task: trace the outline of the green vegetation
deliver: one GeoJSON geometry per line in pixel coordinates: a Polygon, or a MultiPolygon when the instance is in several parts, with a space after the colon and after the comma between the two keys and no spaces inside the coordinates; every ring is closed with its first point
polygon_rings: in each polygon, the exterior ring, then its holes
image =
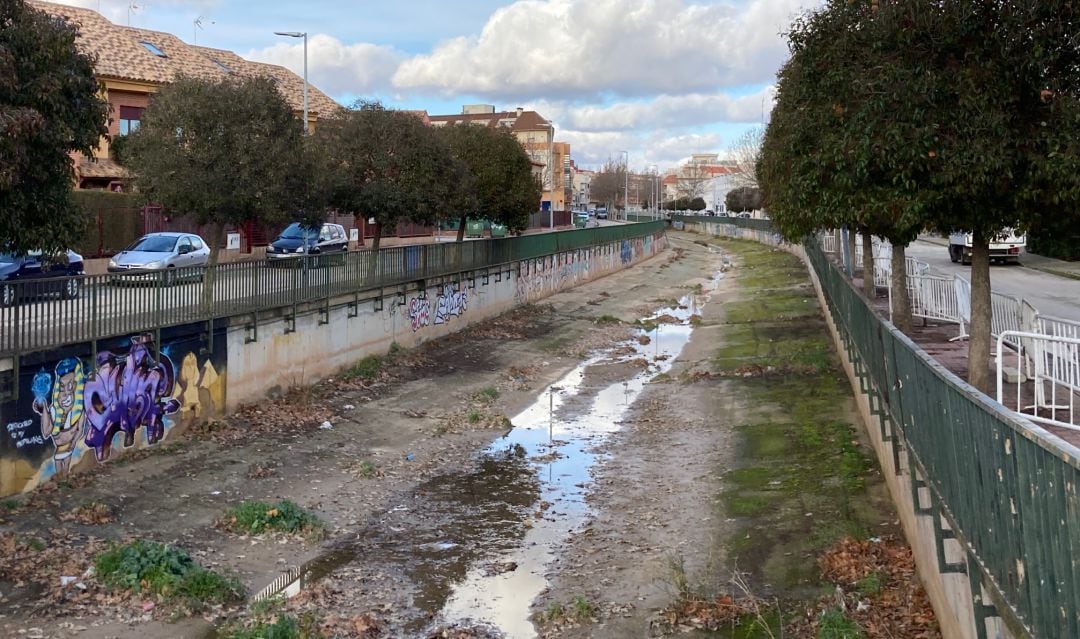
{"type": "Polygon", "coordinates": [[[467,419],[468,423],[472,424],[476,424],[480,422],[483,418],[483,414],[479,410],[473,409],[467,413],[467,419]]]}
{"type": "Polygon", "coordinates": [[[343,373],[342,377],[347,380],[356,379],[371,380],[375,378],[383,368],[384,363],[383,358],[377,355],[368,355],[357,362],[343,373]]]}
{"type": "Polygon", "coordinates": [[[228,627],[216,635],[221,639],[320,639],[324,636],[319,630],[318,621],[311,613],[302,615],[299,619],[287,614],[271,615],[269,619],[256,621],[248,626],[236,625],[228,627]]]}
{"type": "Polygon", "coordinates": [[[375,476],[377,472],[377,467],[371,460],[363,460],[356,468],[356,473],[359,477],[366,478],[370,478],[375,476]]]}
{"type": "Polygon", "coordinates": [[[488,404],[496,400],[500,395],[498,389],[492,386],[489,386],[482,389],[474,395],[474,399],[482,403],[488,404]]]}
{"type": "Polygon", "coordinates": [[[838,609],[829,609],[822,614],[819,624],[817,639],[862,639],[864,635],[860,627],[852,620],[846,617],[843,611],[838,609]]]}
{"type": "Polygon", "coordinates": [[[612,315],[608,314],[604,314],[595,319],[596,324],[612,324],[621,323],[620,319],[612,315]]]}
{"type": "Polygon", "coordinates": [[[108,588],[163,596],[167,600],[182,602],[192,608],[238,601],[243,597],[243,587],[237,579],[220,575],[197,565],[186,552],[171,546],[143,540],[136,540],[122,545],[115,545],[95,558],[94,566],[97,579],[108,588]]]}
{"type": "Polygon", "coordinates": [[[231,509],[222,520],[222,524],[226,529],[242,534],[260,534],[266,532],[279,532],[300,535],[310,539],[320,539],[325,530],[325,525],[318,517],[289,500],[283,500],[273,504],[257,501],[246,501],[231,509]]]}
{"type": "Polygon", "coordinates": [[[880,574],[876,572],[872,572],[858,581],[856,585],[856,591],[865,596],[877,595],[880,592],[882,587],[880,574]]]}
{"type": "Polygon", "coordinates": [[[595,611],[593,606],[584,596],[578,595],[574,597],[572,602],[573,612],[576,619],[581,620],[585,620],[591,618],[595,611]]]}
{"type": "Polygon", "coordinates": [[[725,303],[726,321],[724,342],[712,358],[713,373],[741,372],[724,381],[733,385],[732,394],[743,398],[746,418],[737,428],[740,438],[739,465],[724,475],[725,489],[719,500],[725,517],[740,517],[744,529],[727,543],[728,555],[736,566],[751,567],[751,581],[773,584],[786,596],[813,597],[826,589],[812,558],[845,535],[865,538],[870,527],[885,518],[867,492],[874,465],[868,450],[859,443],[859,427],[851,422],[851,393],[846,377],[838,367],[821,313],[804,268],[793,256],[756,243],[725,241],[721,245],[737,254],[742,267],[738,272],[739,297],[725,303]]]}

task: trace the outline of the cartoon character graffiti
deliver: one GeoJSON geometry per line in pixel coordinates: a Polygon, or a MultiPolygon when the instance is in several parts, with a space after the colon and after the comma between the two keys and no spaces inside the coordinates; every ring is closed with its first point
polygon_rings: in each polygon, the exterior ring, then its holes
{"type": "Polygon", "coordinates": [[[130,349],[124,357],[105,350],[97,355],[97,375],[85,387],[87,425],[86,444],[94,449],[98,461],[109,459],[112,438],[119,431],[124,431],[124,448],[134,445],[136,432],[141,427],[145,427],[147,443],[154,444],[164,436],[164,417],[179,410],[180,402],[172,396],[175,384],[174,366],[166,354],[161,354],[156,361],[151,350],[153,339],[149,334],[132,337],[130,349]]]}
{"type": "Polygon", "coordinates": [[[70,463],[79,435],[83,430],[85,417],[84,410],[84,393],[85,379],[82,362],[77,358],[66,358],[57,363],[53,377],[43,369],[34,376],[31,387],[34,398],[31,409],[39,415],[42,437],[52,440],[54,447],[53,458],[57,475],[66,475],[70,468],[70,463]]]}
{"type": "Polygon", "coordinates": [[[467,310],[468,302],[468,289],[461,289],[458,283],[447,285],[442,288],[442,292],[438,295],[434,321],[435,325],[447,323],[452,317],[457,317],[461,315],[467,310]]]}

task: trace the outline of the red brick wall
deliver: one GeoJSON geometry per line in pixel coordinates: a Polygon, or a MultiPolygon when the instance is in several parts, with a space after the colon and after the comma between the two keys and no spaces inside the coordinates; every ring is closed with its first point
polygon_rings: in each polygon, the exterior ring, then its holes
{"type": "Polygon", "coordinates": [[[109,90],[110,113],[109,132],[110,139],[119,134],[120,106],[146,108],[150,102],[150,94],[146,93],[139,93],[115,90],[109,90]]]}

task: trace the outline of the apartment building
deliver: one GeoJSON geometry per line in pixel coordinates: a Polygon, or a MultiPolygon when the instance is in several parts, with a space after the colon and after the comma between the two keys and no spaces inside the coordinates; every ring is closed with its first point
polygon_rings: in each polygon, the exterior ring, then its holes
{"type": "Polygon", "coordinates": [[[554,125],[534,111],[518,108],[513,111],[496,111],[494,105],[464,105],[461,114],[445,115],[429,115],[431,125],[436,127],[465,124],[493,127],[507,127],[522,145],[534,166],[540,168],[539,175],[543,190],[542,206],[557,210],[567,210],[571,201],[570,144],[554,142],[554,125]]]}

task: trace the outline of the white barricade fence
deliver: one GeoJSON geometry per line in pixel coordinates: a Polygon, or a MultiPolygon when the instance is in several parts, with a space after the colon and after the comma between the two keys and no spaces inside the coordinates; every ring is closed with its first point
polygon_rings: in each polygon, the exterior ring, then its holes
{"type": "MultiPolygon", "coordinates": [[[[1022,331],[1022,303],[1019,298],[991,291],[991,309],[992,313],[991,324],[991,337],[999,337],[1007,332],[1013,333],[1022,331]]],[[[1016,351],[1021,351],[1021,342],[1011,338],[1004,342],[1016,351]]]]}
{"type": "Polygon", "coordinates": [[[1005,344],[1010,341],[1023,343],[1025,355],[1031,363],[1034,398],[1033,403],[1025,405],[1025,399],[1022,393],[1024,378],[1018,375],[1011,395],[1018,414],[1034,422],[1080,431],[1077,394],[1080,389],[1080,339],[1048,335],[1035,332],[1006,331],[997,337],[997,400],[1003,404],[1007,398],[1005,394],[1005,377],[1002,370],[1005,344]]]}
{"type": "Polygon", "coordinates": [[[821,237],[822,250],[826,253],[836,253],[837,250],[834,233],[830,230],[826,230],[821,237]]]}
{"type": "Polygon", "coordinates": [[[970,282],[963,278],[958,276],[954,276],[954,292],[956,297],[959,323],[960,327],[960,335],[952,340],[953,341],[964,338],[968,336],[966,326],[970,324],[971,316],[971,287],[970,282]]]}
{"type": "Polygon", "coordinates": [[[908,275],[908,288],[911,300],[913,316],[933,320],[961,323],[954,283],[952,277],[927,274],[908,275]]]}

